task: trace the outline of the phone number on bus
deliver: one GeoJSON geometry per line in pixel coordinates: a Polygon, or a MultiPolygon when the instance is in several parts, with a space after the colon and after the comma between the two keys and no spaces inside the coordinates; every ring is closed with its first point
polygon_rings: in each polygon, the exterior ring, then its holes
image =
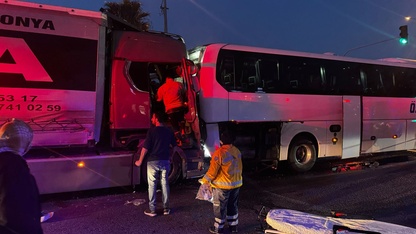
{"type": "Polygon", "coordinates": [[[45,105],[33,103],[37,101],[38,96],[30,95],[25,95],[17,97],[13,95],[0,95],[0,106],[0,111],[19,111],[23,110],[32,111],[44,111],[53,112],[61,111],[61,108],[62,109],[60,105],[52,105],[54,104],[45,105]],[[14,101],[26,102],[31,103],[26,105],[6,103],[6,104],[1,103],[2,102],[16,102],[14,101]]]}

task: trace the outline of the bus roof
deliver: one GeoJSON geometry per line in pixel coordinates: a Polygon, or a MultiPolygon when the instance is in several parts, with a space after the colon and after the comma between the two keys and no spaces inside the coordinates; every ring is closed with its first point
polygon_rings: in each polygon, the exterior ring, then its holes
{"type": "Polygon", "coordinates": [[[205,45],[210,46],[216,45],[217,46],[221,46],[221,49],[233,50],[250,52],[270,54],[276,54],[292,56],[312,58],[320,59],[335,60],[341,61],[361,63],[382,65],[393,66],[398,66],[416,68],[416,60],[401,58],[387,58],[374,60],[370,59],[357,58],[340,56],[335,55],[328,53],[321,54],[304,52],[284,50],[278,49],[267,48],[248,46],[238,45],[234,44],[216,43],[205,45]]]}

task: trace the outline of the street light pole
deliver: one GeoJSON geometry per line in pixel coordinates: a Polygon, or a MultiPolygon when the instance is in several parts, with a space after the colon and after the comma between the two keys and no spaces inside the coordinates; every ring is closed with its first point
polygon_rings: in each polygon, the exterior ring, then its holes
{"type": "MultiPolygon", "coordinates": [[[[400,36],[400,41],[402,44],[406,44],[408,43],[407,36],[408,36],[407,31],[407,25],[404,25],[399,27],[400,31],[401,31],[400,36]]],[[[360,49],[366,47],[378,44],[396,39],[397,38],[389,38],[391,39],[387,39],[380,41],[364,45],[353,48],[345,52],[343,56],[345,56],[350,52],[354,50],[360,49]]],[[[413,17],[409,16],[408,16],[404,18],[407,21],[414,20],[413,17]]]]}
{"type": "Polygon", "coordinates": [[[387,39],[380,41],[364,45],[353,48],[345,52],[343,56],[345,56],[350,52],[354,50],[360,49],[366,47],[378,44],[389,41],[396,39],[397,38],[391,38],[387,39]]]}
{"type": "Polygon", "coordinates": [[[166,33],[168,32],[167,17],[167,8],[168,10],[166,0],[162,0],[162,4],[160,8],[161,8],[164,18],[164,32],[166,33]]]}

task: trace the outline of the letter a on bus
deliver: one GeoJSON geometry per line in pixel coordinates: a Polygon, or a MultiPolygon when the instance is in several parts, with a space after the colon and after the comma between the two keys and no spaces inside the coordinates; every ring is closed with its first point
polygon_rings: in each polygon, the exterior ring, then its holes
{"type": "Polygon", "coordinates": [[[0,60],[0,73],[22,74],[26,81],[51,82],[53,81],[33,52],[23,39],[19,38],[0,37],[0,59],[8,51],[12,57],[15,63],[5,63],[0,60]]]}

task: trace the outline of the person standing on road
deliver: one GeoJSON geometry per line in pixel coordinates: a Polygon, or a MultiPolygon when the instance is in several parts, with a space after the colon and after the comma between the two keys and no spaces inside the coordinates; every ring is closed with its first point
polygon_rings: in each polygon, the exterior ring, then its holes
{"type": "Polygon", "coordinates": [[[156,191],[159,179],[161,184],[162,192],[163,214],[166,215],[170,214],[169,199],[170,187],[169,189],[168,175],[170,167],[170,147],[176,147],[176,140],[170,128],[164,126],[164,115],[160,113],[153,113],[151,120],[155,127],[149,129],[143,146],[140,153],[139,159],[135,163],[136,166],[141,166],[143,162],[145,155],[147,155],[147,174],[148,186],[149,208],[143,212],[147,215],[153,217],[157,215],[156,210],[156,191]]]}
{"type": "Polygon", "coordinates": [[[223,233],[225,222],[227,222],[229,226],[230,232],[237,233],[238,217],[238,206],[239,190],[243,183],[242,180],[242,168],[243,170],[241,154],[238,148],[233,145],[235,138],[234,134],[227,130],[220,134],[221,147],[216,150],[212,156],[208,171],[200,181],[202,183],[210,183],[213,189],[213,208],[215,220],[214,226],[209,228],[210,233],[223,233]]]}
{"type": "Polygon", "coordinates": [[[35,179],[31,173],[26,161],[23,157],[30,148],[33,137],[33,130],[24,122],[14,118],[13,120],[4,124],[0,129],[0,233],[9,234],[15,233],[24,234],[42,234],[43,232],[41,225],[41,206],[39,196],[39,191],[35,179]]]}
{"type": "Polygon", "coordinates": [[[158,89],[157,94],[157,101],[163,101],[165,108],[165,113],[169,116],[171,124],[175,132],[176,137],[180,138],[181,123],[183,123],[185,111],[187,107],[187,101],[185,89],[181,83],[175,81],[174,77],[181,75],[181,69],[179,66],[174,68],[176,70],[171,69],[168,75],[164,84],[158,89]]]}

